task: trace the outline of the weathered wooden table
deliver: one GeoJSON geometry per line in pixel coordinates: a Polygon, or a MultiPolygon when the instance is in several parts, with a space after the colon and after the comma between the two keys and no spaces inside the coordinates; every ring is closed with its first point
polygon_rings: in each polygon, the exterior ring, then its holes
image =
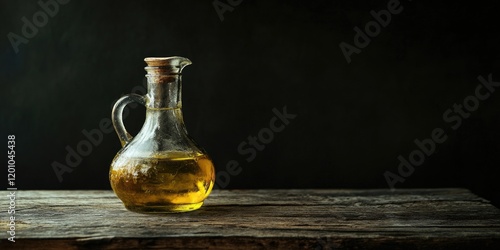
{"type": "MultiPolygon", "coordinates": [[[[417,249],[500,249],[500,210],[464,189],[416,189],[412,190],[315,190],[215,190],[200,210],[188,213],[159,215],[146,215],[127,211],[111,191],[16,191],[16,242],[8,241],[7,226],[9,219],[6,209],[1,209],[2,238],[0,242],[0,249],[207,249],[343,249],[388,248],[417,249]]],[[[2,190],[1,195],[7,204],[6,196],[8,192],[2,190]]]]}

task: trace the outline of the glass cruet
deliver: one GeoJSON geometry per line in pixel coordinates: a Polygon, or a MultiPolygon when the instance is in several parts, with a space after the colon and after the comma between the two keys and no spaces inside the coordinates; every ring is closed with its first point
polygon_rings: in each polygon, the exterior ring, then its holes
{"type": "Polygon", "coordinates": [[[112,111],[112,118],[113,124],[122,145],[121,149],[114,158],[111,164],[109,178],[114,192],[129,210],[144,213],[162,213],[191,211],[200,208],[212,189],[215,181],[214,167],[210,158],[202,148],[188,135],[183,120],[181,94],[182,86],[181,73],[184,67],[192,63],[188,58],[176,57],[149,57],[144,60],[146,62],[147,94],[143,96],[135,94],[125,95],[116,102],[112,111]],[[146,107],[146,118],[143,126],[136,136],[132,137],[124,127],[122,115],[124,107],[133,102],[140,103],[146,107]]]}

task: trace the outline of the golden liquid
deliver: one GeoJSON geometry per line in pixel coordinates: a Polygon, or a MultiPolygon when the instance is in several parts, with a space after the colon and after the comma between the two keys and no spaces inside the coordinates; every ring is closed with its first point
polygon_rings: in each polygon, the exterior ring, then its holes
{"type": "Polygon", "coordinates": [[[180,153],[169,154],[168,157],[148,158],[127,158],[115,160],[110,171],[110,180],[113,190],[129,210],[140,212],[178,212],[189,211],[197,209],[202,205],[204,200],[210,193],[213,187],[215,179],[214,168],[212,162],[207,156],[203,154],[192,156],[180,153]]]}

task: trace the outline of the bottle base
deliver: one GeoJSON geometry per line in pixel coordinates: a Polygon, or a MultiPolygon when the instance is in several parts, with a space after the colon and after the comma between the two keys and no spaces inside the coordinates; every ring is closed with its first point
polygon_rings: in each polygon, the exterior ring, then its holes
{"type": "Polygon", "coordinates": [[[188,204],[181,204],[159,205],[142,205],[138,206],[132,205],[125,205],[126,209],[127,209],[133,212],[142,213],[152,214],[157,213],[155,214],[170,213],[176,213],[193,211],[198,209],[203,205],[203,201],[198,203],[188,204]]]}

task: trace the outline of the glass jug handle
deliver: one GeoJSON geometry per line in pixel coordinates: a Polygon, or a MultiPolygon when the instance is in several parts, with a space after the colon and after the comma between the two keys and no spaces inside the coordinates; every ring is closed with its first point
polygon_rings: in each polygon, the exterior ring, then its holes
{"type": "Polygon", "coordinates": [[[112,110],[112,120],[114,128],[120,140],[122,147],[124,146],[132,140],[133,136],[130,135],[125,128],[123,121],[123,110],[125,106],[133,102],[136,102],[140,104],[145,105],[145,96],[141,96],[136,94],[129,94],[124,96],[117,100],[112,110]]]}

